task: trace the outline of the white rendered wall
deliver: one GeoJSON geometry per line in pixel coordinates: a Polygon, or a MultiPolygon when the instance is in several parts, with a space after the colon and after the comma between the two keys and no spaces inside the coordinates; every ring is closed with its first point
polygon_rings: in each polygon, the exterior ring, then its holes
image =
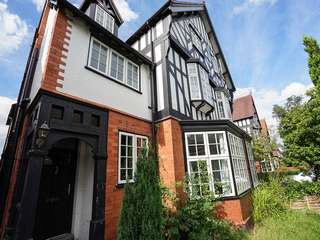
{"type": "Polygon", "coordinates": [[[72,233],[74,234],[75,240],[88,240],[89,238],[90,223],[92,215],[93,188],[94,180],[94,160],[92,154],[92,150],[91,146],[83,142],[79,142],[79,153],[77,165],[75,184],[74,199],[73,215],[72,228],[72,233]]]}
{"type": "Polygon", "coordinates": [[[99,104],[106,105],[110,107],[144,119],[151,120],[151,110],[148,108],[151,104],[150,75],[149,66],[143,64],[140,68],[141,76],[141,89],[142,95],[132,90],[113,81],[91,71],[85,68],[87,62],[90,38],[90,33],[88,27],[77,19],[75,19],[72,24],[73,25],[68,55],[67,57],[63,85],[63,87],[57,89],[58,91],[95,102],[99,104]]]}
{"type": "Polygon", "coordinates": [[[52,36],[57,14],[57,11],[53,9],[50,9],[48,14],[47,23],[45,31],[40,49],[39,56],[33,80],[30,94],[30,98],[33,99],[37,93],[41,86],[41,83],[45,69],[47,61],[49,49],[49,46],[51,42],[52,36]]]}

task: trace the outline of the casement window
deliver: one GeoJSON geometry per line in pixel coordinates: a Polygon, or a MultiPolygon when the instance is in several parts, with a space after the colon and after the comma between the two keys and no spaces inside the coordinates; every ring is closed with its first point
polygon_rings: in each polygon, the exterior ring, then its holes
{"type": "Polygon", "coordinates": [[[270,161],[264,160],[266,161],[262,161],[261,164],[261,168],[262,172],[272,172],[272,167],[270,161]]]}
{"type": "Polygon", "coordinates": [[[222,91],[216,91],[216,95],[218,111],[220,119],[230,119],[231,117],[231,113],[229,101],[225,95],[222,91]]]}
{"type": "Polygon", "coordinates": [[[133,63],[128,61],[127,68],[127,85],[128,85],[136,89],[140,88],[139,87],[138,70],[138,66],[134,64],[133,63]]]}
{"type": "Polygon", "coordinates": [[[245,155],[244,146],[241,138],[238,137],[233,134],[229,133],[228,134],[228,139],[229,137],[231,155],[234,171],[234,175],[235,177],[238,194],[240,194],[244,192],[250,188],[250,181],[248,168],[245,155]]]}
{"type": "Polygon", "coordinates": [[[191,36],[193,45],[201,52],[202,52],[202,48],[201,41],[202,41],[200,37],[193,28],[189,28],[191,29],[191,36]]]}
{"type": "Polygon", "coordinates": [[[111,78],[136,90],[140,90],[139,66],[135,64],[131,61],[117,53],[116,51],[112,50],[102,43],[96,39],[92,38],[89,54],[88,63],[88,67],[89,67],[111,78]]]}
{"type": "Polygon", "coordinates": [[[195,63],[189,63],[188,66],[188,70],[189,82],[191,94],[191,99],[200,99],[201,97],[200,83],[199,82],[198,75],[197,64],[195,63]]]}
{"type": "Polygon", "coordinates": [[[217,195],[229,196],[234,194],[231,171],[231,167],[228,152],[226,137],[224,132],[199,132],[195,133],[185,133],[188,170],[190,182],[191,193],[195,196],[208,194],[208,191],[214,192],[217,195]]]}
{"type": "Polygon", "coordinates": [[[256,168],[256,164],[254,158],[252,146],[250,142],[246,141],[246,145],[248,157],[250,165],[250,170],[253,181],[253,185],[256,186],[257,186],[259,182],[257,173],[256,168]]]}
{"type": "Polygon", "coordinates": [[[106,73],[107,71],[108,50],[108,49],[97,41],[93,39],[92,43],[90,59],[90,66],[94,68],[103,73],[106,73]]]}
{"type": "Polygon", "coordinates": [[[124,78],[124,58],[122,57],[118,54],[113,51],[112,50],[111,59],[111,66],[110,73],[111,77],[112,77],[119,81],[123,82],[124,78]]]}
{"type": "Polygon", "coordinates": [[[209,81],[209,76],[208,74],[203,67],[199,66],[200,74],[200,79],[202,87],[203,94],[204,100],[206,100],[209,104],[213,105],[213,97],[211,88],[209,81]]]}
{"type": "Polygon", "coordinates": [[[95,21],[97,22],[104,27],[109,31],[112,33],[114,33],[114,18],[101,7],[98,5],[96,5],[95,21]]]}
{"type": "Polygon", "coordinates": [[[141,155],[143,149],[147,147],[148,141],[147,137],[128,133],[120,132],[119,135],[119,152],[118,175],[118,183],[121,184],[134,181],[134,176],[136,168],[136,164],[138,160],[141,155]]]}

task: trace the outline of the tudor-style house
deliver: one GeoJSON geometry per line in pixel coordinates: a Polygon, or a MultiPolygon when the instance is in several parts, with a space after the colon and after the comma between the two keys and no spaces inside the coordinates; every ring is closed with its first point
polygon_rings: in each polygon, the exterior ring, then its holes
{"type": "Polygon", "coordinates": [[[234,123],[244,130],[245,131],[252,137],[258,137],[261,133],[261,126],[259,118],[256,107],[255,106],[254,100],[251,94],[237,98],[233,101],[233,116],[232,116],[234,123]]]}
{"type": "Polygon", "coordinates": [[[65,234],[72,239],[115,240],[123,196],[123,186],[127,181],[134,182],[136,164],[141,148],[151,144],[156,147],[159,157],[159,172],[163,183],[177,193],[181,191],[175,183],[183,180],[188,175],[196,180],[189,185],[194,196],[201,195],[204,190],[210,190],[223,200],[219,208],[223,216],[239,226],[250,223],[252,206],[251,192],[258,182],[251,144],[251,137],[232,121],[232,104],[235,88],[206,7],[204,3],[192,3],[169,0],[125,42],[118,38],[118,31],[123,21],[112,0],[84,0],[79,9],[66,0],[51,0],[46,2],[33,40],[17,103],[12,106],[7,122],[9,129],[0,167],[0,214],[1,220],[0,237],[21,240],[31,239],[42,240],[65,234]]]}

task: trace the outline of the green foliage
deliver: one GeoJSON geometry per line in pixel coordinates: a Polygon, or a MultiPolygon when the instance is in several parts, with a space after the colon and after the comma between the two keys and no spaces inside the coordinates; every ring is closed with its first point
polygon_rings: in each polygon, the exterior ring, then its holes
{"type": "Polygon", "coordinates": [[[159,178],[158,175],[158,160],[155,154],[151,152],[148,155],[146,150],[143,151],[142,157],[137,162],[137,170],[135,176],[135,183],[127,183],[125,187],[125,192],[119,225],[118,232],[118,240],[141,240],[162,239],[161,228],[162,230],[162,196],[159,178]]]}
{"type": "Polygon", "coordinates": [[[311,99],[302,105],[300,97],[292,97],[288,99],[286,104],[284,107],[274,106],[273,112],[275,116],[277,116],[280,121],[279,128],[279,133],[283,140],[285,149],[284,153],[288,164],[293,165],[302,165],[303,162],[314,168],[318,179],[320,176],[320,80],[320,48],[318,43],[313,38],[305,37],[304,40],[305,50],[309,56],[309,70],[311,79],[315,86],[314,90],[310,91],[308,94],[311,99]]]}
{"type": "Polygon", "coordinates": [[[253,140],[253,147],[254,159],[258,161],[269,160],[270,160],[272,150],[276,149],[277,147],[275,141],[271,141],[268,137],[260,136],[259,137],[255,137],[253,140]]]}
{"type": "Polygon", "coordinates": [[[265,218],[273,216],[278,216],[285,211],[287,207],[286,202],[287,204],[287,199],[285,195],[285,191],[281,184],[280,180],[277,178],[270,178],[269,181],[263,183],[257,188],[255,190],[253,194],[253,215],[256,222],[262,222],[265,218]]]}
{"type": "Polygon", "coordinates": [[[286,195],[288,199],[293,200],[300,199],[304,197],[305,196],[312,195],[316,195],[320,196],[320,182],[304,182],[300,183],[296,181],[289,179],[284,182],[285,190],[285,195],[286,195]]]}

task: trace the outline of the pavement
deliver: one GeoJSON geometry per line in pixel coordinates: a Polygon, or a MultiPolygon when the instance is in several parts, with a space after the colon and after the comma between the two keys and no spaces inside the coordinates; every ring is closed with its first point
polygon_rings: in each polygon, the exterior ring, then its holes
{"type": "Polygon", "coordinates": [[[308,209],[312,211],[316,212],[320,214],[320,198],[316,196],[305,196],[303,199],[296,201],[291,202],[290,205],[291,209],[297,210],[308,209]]]}

